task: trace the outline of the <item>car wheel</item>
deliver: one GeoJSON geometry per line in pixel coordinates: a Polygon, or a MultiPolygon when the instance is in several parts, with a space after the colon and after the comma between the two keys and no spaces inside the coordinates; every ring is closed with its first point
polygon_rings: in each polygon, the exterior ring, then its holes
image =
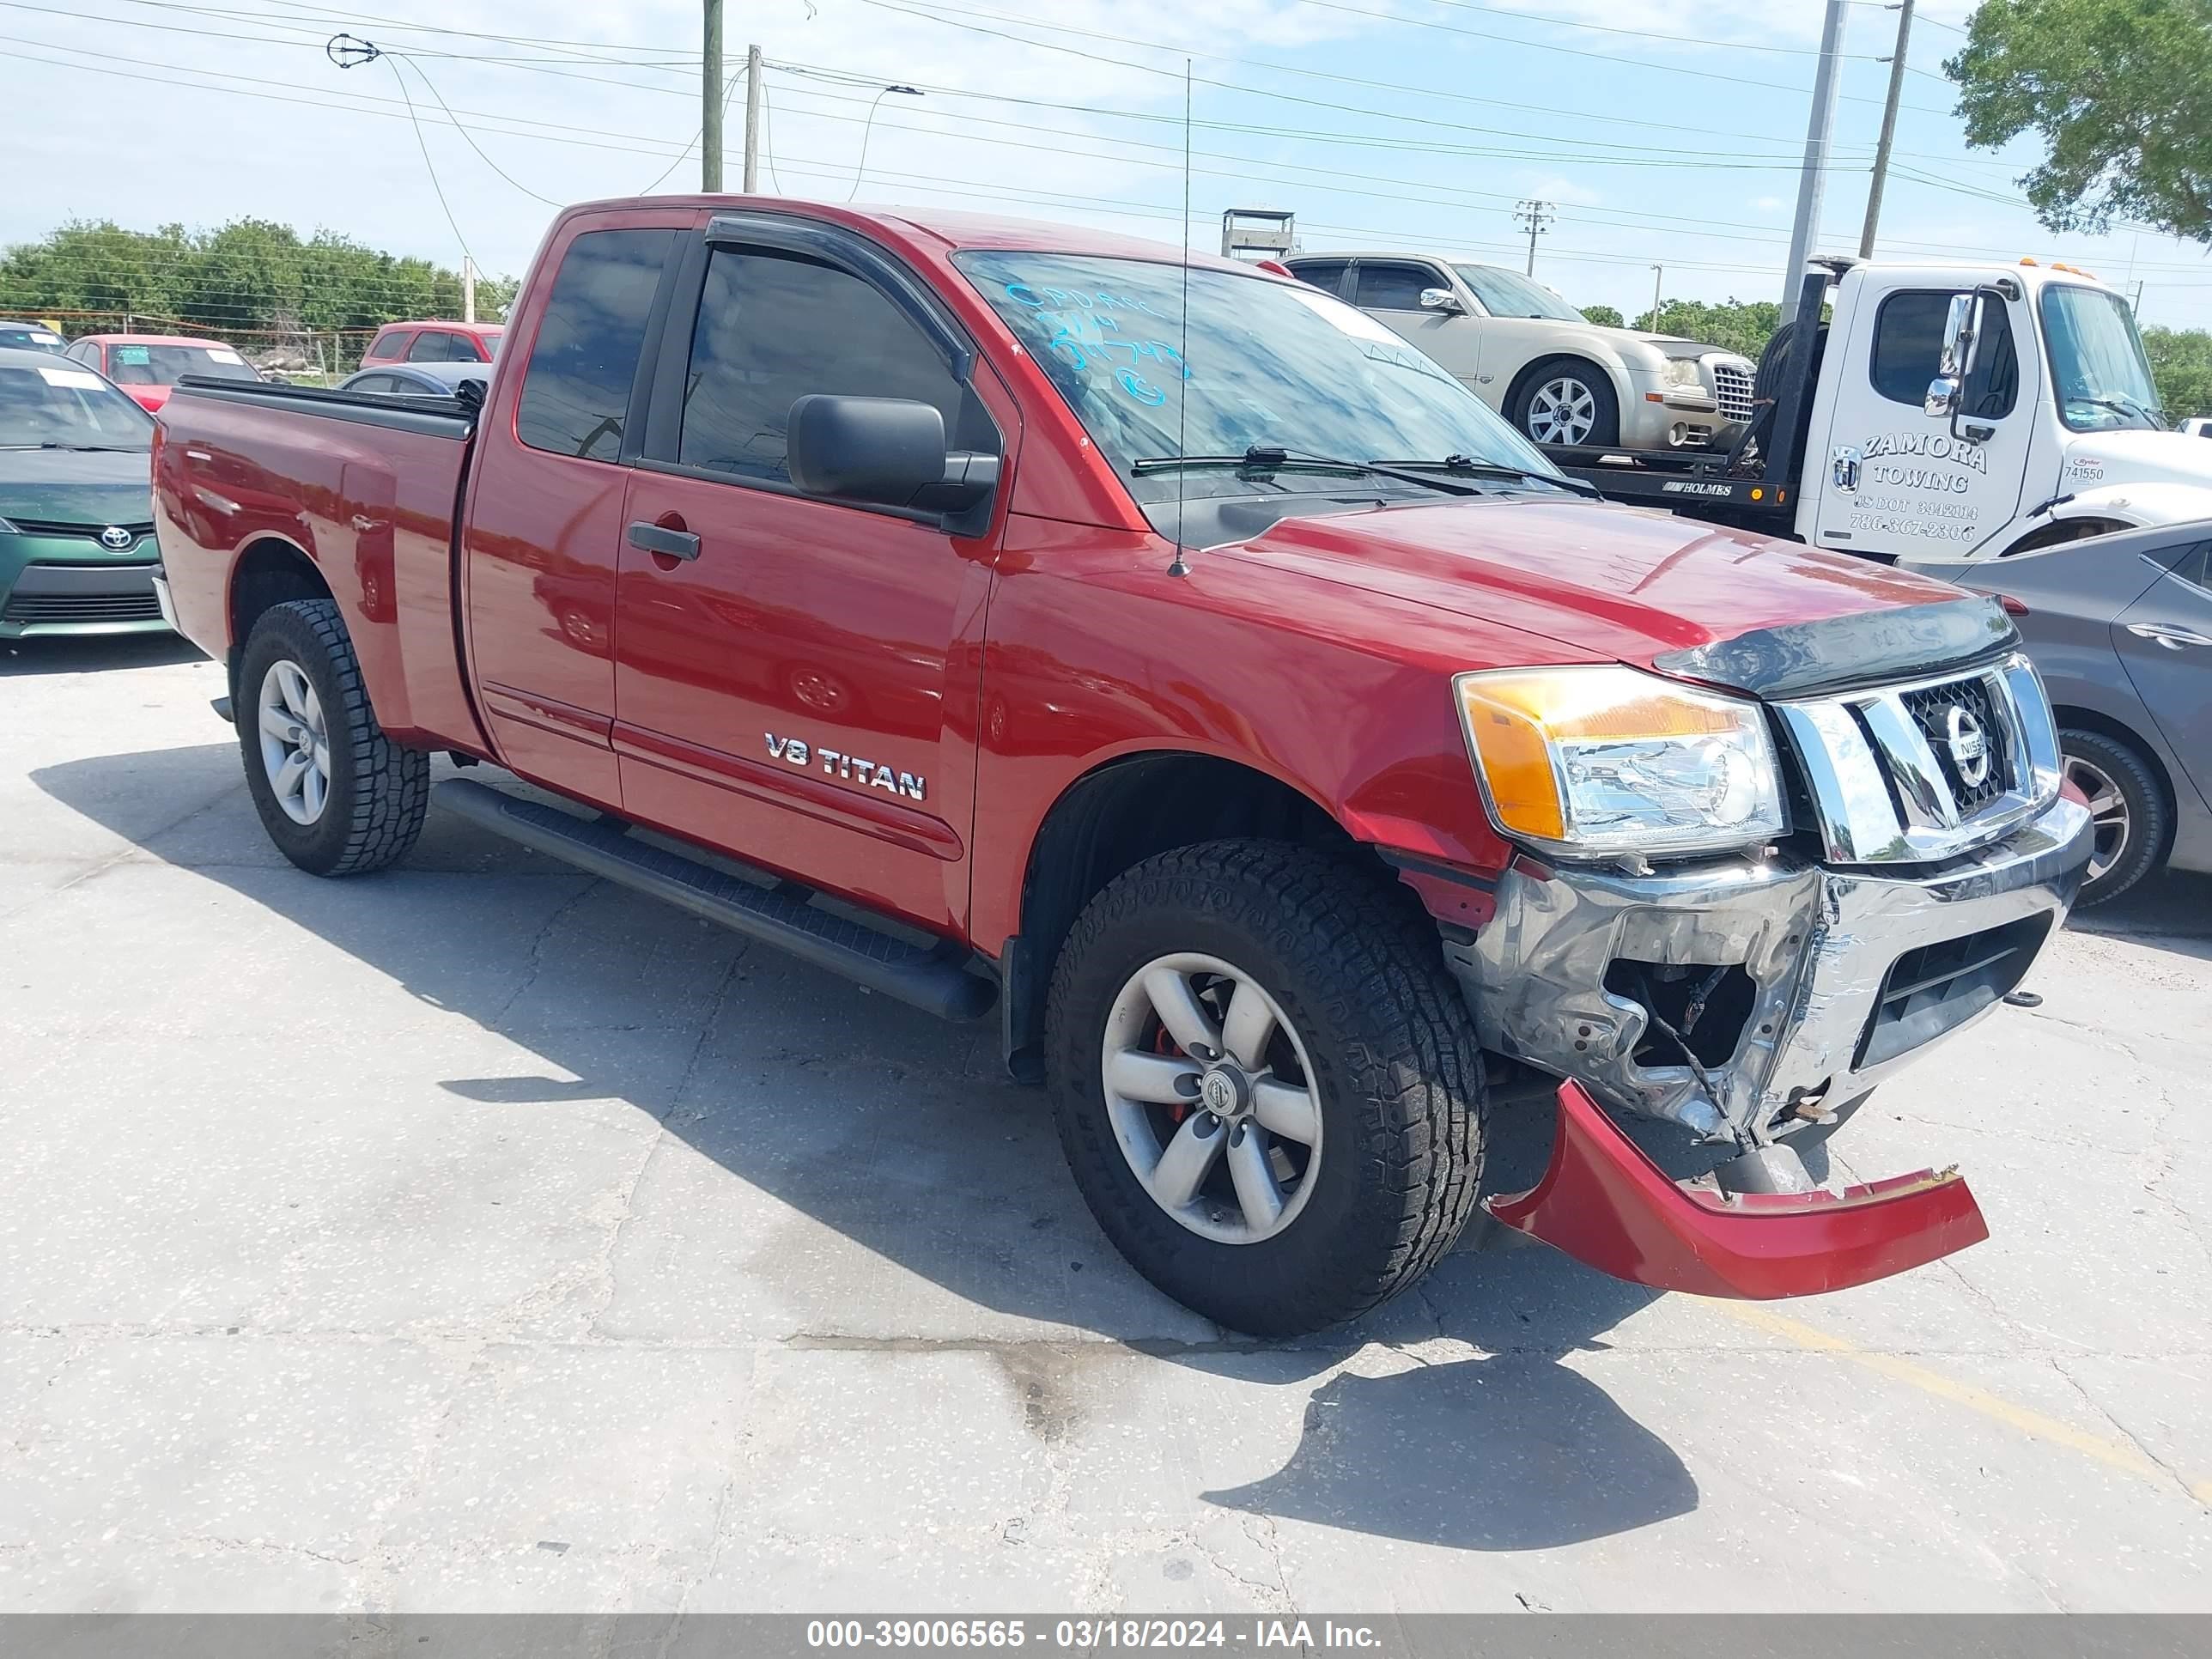
{"type": "Polygon", "coordinates": [[[2093,851],[2077,904],[2087,907],[2106,902],[2129,890],[2156,866],[2163,857],[2172,823],[2164,792],[2148,762],[2131,745],[2099,732],[2069,727],[2060,733],[2065,776],[2087,798],[2094,829],[2093,851]]]}
{"type": "Polygon", "coordinates": [[[249,790],[268,835],[289,861],[313,874],[338,876],[379,869],[404,855],[420,834],[428,805],[428,756],[394,744],[384,735],[369,704],[357,659],[335,603],[326,600],[289,601],[265,611],[254,623],[241,656],[234,707],[249,790]]]}
{"type": "Polygon", "coordinates": [[[1048,1007],[1048,1063],[1060,1133],[1079,1188],[1108,1237],[1143,1276],[1189,1308],[1233,1329],[1273,1338],[1310,1333],[1362,1313],[1414,1281],[1451,1247],[1474,1206],[1481,1164],[1485,1089],[1480,1050],[1463,1004],[1435,948],[1389,887],[1332,858],[1274,842],[1216,842],[1161,854],[1122,874],[1085,908],[1059,957],[1048,1007]]]}
{"type": "Polygon", "coordinates": [[[1619,409],[1613,389],[1607,377],[1589,363],[1577,359],[1562,358],[1543,362],[1528,374],[1516,398],[1510,417],[1521,430],[1539,443],[1589,446],[1607,446],[1619,441],[1619,409]]]}

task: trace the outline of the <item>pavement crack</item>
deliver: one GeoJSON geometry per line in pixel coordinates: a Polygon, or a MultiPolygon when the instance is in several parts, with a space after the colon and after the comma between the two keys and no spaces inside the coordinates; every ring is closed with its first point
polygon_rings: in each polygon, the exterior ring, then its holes
{"type": "Polygon", "coordinates": [[[544,969],[544,949],[554,933],[576,908],[602,884],[602,878],[590,877],[550,914],[532,939],[527,951],[523,979],[492,1018],[490,1024],[496,1027],[503,1024],[508,1013],[535,985],[544,969]]]}
{"type": "Polygon", "coordinates": [[[2097,1399],[2086,1385],[2055,1355],[2046,1357],[2046,1362],[2096,1415],[2112,1428],[2124,1443],[2136,1452],[2148,1465],[2164,1473],[2185,1498],[2199,1504],[2212,1508],[2212,1482],[2206,1487],[2194,1487],[2184,1474],[2161,1456],[2097,1399]]]}

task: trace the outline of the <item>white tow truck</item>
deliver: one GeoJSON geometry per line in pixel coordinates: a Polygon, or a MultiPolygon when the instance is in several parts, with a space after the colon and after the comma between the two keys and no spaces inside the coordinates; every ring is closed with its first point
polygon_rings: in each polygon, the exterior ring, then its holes
{"type": "Polygon", "coordinates": [[[2130,306],[2115,289],[2069,265],[1868,263],[1822,259],[1805,277],[1796,315],[1814,319],[1832,303],[1830,322],[1779,331],[1760,359],[1752,422],[1725,451],[1547,448],[1553,459],[1612,497],[1756,529],[1830,549],[1904,564],[1992,558],[2120,528],[2212,518],[2212,446],[2166,427],[2130,306]]]}

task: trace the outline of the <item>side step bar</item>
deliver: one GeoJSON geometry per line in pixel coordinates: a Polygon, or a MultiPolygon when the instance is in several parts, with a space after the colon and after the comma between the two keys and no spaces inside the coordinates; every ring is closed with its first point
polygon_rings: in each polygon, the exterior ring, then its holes
{"type": "Polygon", "coordinates": [[[433,802],[480,826],[603,878],[672,903],[690,913],[776,947],[884,994],[947,1019],[975,1019],[990,1010],[998,994],[991,982],[963,970],[968,952],[947,940],[925,946],[900,939],[855,921],[814,908],[800,891],[763,888],[661,847],[631,838],[612,823],[590,823],[547,805],[522,799],[468,780],[449,779],[434,786],[433,802]]]}

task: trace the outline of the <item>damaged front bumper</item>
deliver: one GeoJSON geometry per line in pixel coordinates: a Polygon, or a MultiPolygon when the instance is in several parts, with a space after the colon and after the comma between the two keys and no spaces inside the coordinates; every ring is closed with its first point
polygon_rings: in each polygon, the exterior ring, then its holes
{"type": "Polygon", "coordinates": [[[1747,857],[1639,877],[1517,858],[1497,881],[1495,914],[1469,943],[1446,946],[1486,1047],[1585,1085],[1602,1104],[1680,1123],[1705,1139],[1753,1147],[1791,1133],[1873,1087],[1935,1041],[1978,1018],[2020,981],[2077,893],[2090,849],[2090,816],[2080,801],[2064,796],[1999,842],[1916,874],[1747,857]]]}

